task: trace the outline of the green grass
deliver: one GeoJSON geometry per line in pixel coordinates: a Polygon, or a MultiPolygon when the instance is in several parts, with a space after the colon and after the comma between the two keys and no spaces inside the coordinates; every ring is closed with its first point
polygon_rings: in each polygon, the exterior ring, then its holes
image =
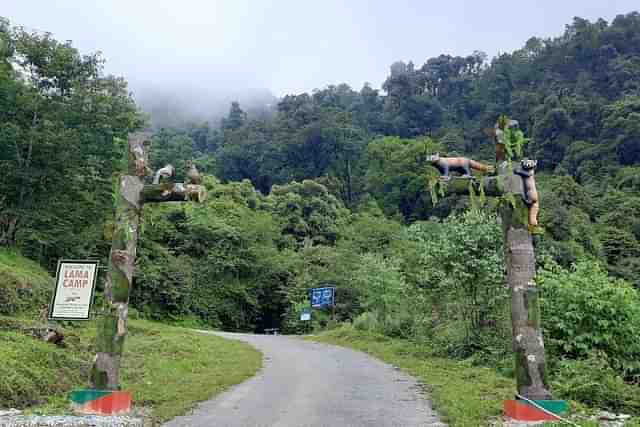
{"type": "MultiPolygon", "coordinates": [[[[337,329],[306,338],[310,340],[352,348],[369,354],[390,364],[397,366],[420,380],[428,391],[438,413],[452,427],[474,427],[490,425],[502,417],[503,403],[504,399],[512,399],[516,389],[515,381],[500,374],[495,369],[475,366],[468,362],[432,357],[430,349],[406,340],[393,339],[380,335],[359,331],[350,326],[343,326],[337,329]]],[[[582,427],[598,427],[596,422],[571,420],[582,427]]],[[[627,427],[640,427],[639,421],[635,419],[628,422],[627,427]]],[[[548,423],[544,426],[559,426],[568,424],[548,423]]],[[[580,406],[580,412],[589,410],[580,406]]],[[[576,407],[576,402],[570,402],[576,407]]]]}
{"type": "Polygon", "coordinates": [[[23,257],[16,251],[4,249],[0,249],[0,314],[8,315],[27,310],[36,311],[43,307],[48,301],[49,293],[53,286],[53,278],[35,262],[23,257]]]}
{"type": "MultiPolygon", "coordinates": [[[[221,391],[254,375],[261,366],[261,354],[245,344],[183,329],[145,321],[135,320],[130,322],[129,335],[126,342],[122,370],[123,389],[134,392],[134,405],[151,409],[155,421],[163,421],[184,413],[196,403],[210,398],[221,391]]],[[[91,322],[83,327],[64,327],[66,349],[39,341],[22,333],[8,330],[17,326],[28,327],[29,322],[4,317],[0,321],[0,407],[27,408],[29,412],[42,414],[61,413],[68,411],[68,392],[73,389],[86,387],[90,362],[93,356],[93,340],[95,336],[95,324],[91,322]]]]}
{"type": "MultiPolygon", "coordinates": [[[[60,348],[30,336],[30,329],[42,327],[37,319],[40,309],[48,303],[53,285],[52,277],[36,263],[13,251],[0,250],[0,408],[16,407],[35,413],[65,413],[69,408],[68,393],[72,388],[86,388],[90,362],[94,356],[95,322],[63,322],[59,324],[65,336],[65,348],[60,348]]],[[[246,344],[196,332],[187,329],[139,320],[130,320],[129,333],[126,341],[121,374],[123,389],[133,391],[134,405],[151,409],[155,421],[163,421],[183,413],[199,401],[205,400],[231,386],[251,377],[261,366],[261,354],[246,344]]]]}

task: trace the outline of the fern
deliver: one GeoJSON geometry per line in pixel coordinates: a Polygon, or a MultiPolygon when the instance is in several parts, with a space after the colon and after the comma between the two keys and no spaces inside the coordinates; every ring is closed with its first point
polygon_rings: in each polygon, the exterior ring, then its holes
{"type": "Polygon", "coordinates": [[[510,160],[514,158],[521,158],[523,155],[523,151],[524,147],[530,140],[529,138],[525,138],[523,132],[519,129],[507,128],[503,130],[504,134],[504,143],[506,155],[507,159],[510,160]]]}

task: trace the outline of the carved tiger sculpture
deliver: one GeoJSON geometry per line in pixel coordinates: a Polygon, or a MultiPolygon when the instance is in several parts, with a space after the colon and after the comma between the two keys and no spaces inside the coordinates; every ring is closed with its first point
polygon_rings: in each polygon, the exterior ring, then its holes
{"type": "Polygon", "coordinates": [[[482,172],[492,172],[494,167],[463,157],[441,157],[438,152],[437,154],[427,156],[427,161],[429,162],[439,170],[441,174],[441,179],[447,180],[451,178],[450,173],[452,171],[458,172],[462,174],[462,177],[471,177],[471,171],[474,170],[482,172]]]}

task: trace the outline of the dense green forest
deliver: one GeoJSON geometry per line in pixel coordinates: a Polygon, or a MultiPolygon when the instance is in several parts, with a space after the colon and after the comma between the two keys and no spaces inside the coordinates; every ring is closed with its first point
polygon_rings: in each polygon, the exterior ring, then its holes
{"type": "MultiPolygon", "coordinates": [[[[357,91],[343,83],[301,94],[284,96],[275,107],[251,115],[235,102],[221,123],[185,123],[177,127],[156,129],[152,149],[154,169],[171,162],[178,169],[178,180],[192,158],[204,173],[210,199],[204,204],[146,207],[132,302],[141,317],[177,321],[187,319],[226,330],[257,331],[276,326],[289,333],[303,331],[298,315],[307,304],[307,289],[327,282],[337,287],[336,314],[316,312],[313,323],[318,328],[349,320],[355,327],[426,343],[438,354],[496,366],[508,375],[511,364],[508,291],[503,285],[502,237],[494,205],[478,210],[467,197],[449,196],[436,200],[428,185],[439,172],[426,161],[427,154],[463,155],[492,164],[495,146],[489,131],[502,113],[513,117],[530,140],[524,152],[537,160],[543,234],[537,238],[539,279],[543,294],[543,320],[555,389],[567,397],[640,414],[640,345],[640,137],[640,13],[617,16],[611,23],[576,18],[558,38],[528,40],[522,49],[490,59],[480,51],[465,57],[443,55],[428,59],[422,64],[394,62],[380,92],[368,84],[357,91]]],[[[146,128],[150,122],[137,108],[123,80],[102,74],[102,56],[80,54],[70,42],[60,43],[48,34],[30,33],[0,20],[0,246],[14,248],[51,270],[59,258],[107,257],[111,237],[114,181],[123,169],[126,133],[146,128]]],[[[11,314],[10,303],[0,309],[11,314]]]]}

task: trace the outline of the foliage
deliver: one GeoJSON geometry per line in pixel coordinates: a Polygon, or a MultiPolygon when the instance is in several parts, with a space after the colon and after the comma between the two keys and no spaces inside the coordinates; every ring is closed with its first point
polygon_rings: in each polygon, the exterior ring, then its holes
{"type": "Polygon", "coordinates": [[[523,154],[524,147],[529,141],[529,139],[525,138],[522,130],[509,127],[507,127],[503,130],[504,134],[504,138],[503,138],[507,160],[522,158],[523,154]]]}
{"type": "Polygon", "coordinates": [[[610,409],[617,412],[629,414],[640,414],[640,395],[638,391],[638,386],[625,383],[623,379],[610,365],[607,355],[602,352],[592,352],[584,359],[577,360],[563,359],[559,361],[553,376],[552,385],[554,392],[558,397],[582,402],[590,406],[610,409]]]}
{"type": "Polygon", "coordinates": [[[412,290],[406,282],[400,269],[399,262],[392,258],[386,259],[377,254],[365,254],[360,257],[359,265],[352,279],[352,286],[357,290],[361,303],[361,307],[365,312],[353,322],[361,325],[371,321],[375,324],[367,326],[369,330],[381,332],[388,336],[411,337],[413,323],[412,314],[407,309],[407,300],[411,299],[412,290]]]}
{"type": "Polygon", "coordinates": [[[628,284],[620,280],[612,280],[597,264],[585,261],[577,263],[570,271],[551,265],[540,271],[538,278],[543,294],[542,302],[543,322],[548,347],[552,354],[574,359],[586,359],[595,352],[603,352],[616,374],[626,379],[636,378],[640,377],[640,342],[636,339],[640,326],[640,293],[628,284]]]}
{"type": "Polygon", "coordinates": [[[330,245],[335,242],[340,224],[346,216],[347,212],[340,201],[328,192],[324,186],[311,180],[306,180],[300,183],[295,182],[282,186],[274,186],[271,193],[266,201],[269,210],[283,221],[284,225],[282,231],[283,237],[290,237],[297,244],[317,244],[330,245]]]}
{"type": "Polygon", "coordinates": [[[403,219],[408,220],[425,219],[433,208],[425,190],[429,187],[431,180],[439,176],[438,172],[427,163],[427,156],[439,150],[440,146],[430,138],[404,139],[396,137],[385,137],[371,142],[367,148],[367,188],[371,195],[376,199],[387,215],[401,214],[403,219]]]}
{"type": "MultiPolygon", "coordinates": [[[[612,393],[625,393],[637,377],[637,293],[615,277],[640,287],[640,158],[638,153],[640,101],[640,13],[617,16],[611,23],[575,18],[559,38],[532,38],[520,49],[488,60],[484,53],[426,58],[423,65],[394,62],[380,92],[366,83],[359,91],[342,84],[284,97],[257,117],[235,101],[221,123],[184,123],[156,131],[151,156],[154,169],[172,162],[181,181],[186,162],[194,159],[204,176],[210,199],[202,205],[145,206],[131,308],[145,317],[173,322],[188,321],[231,330],[258,331],[275,326],[293,334],[306,331],[298,316],[308,304],[308,289],[328,282],[337,288],[337,306],[330,312],[314,311],[312,329],[332,327],[339,321],[353,321],[357,330],[391,335],[434,346],[441,354],[497,366],[507,374],[508,332],[500,231],[490,202],[480,214],[484,196],[472,191],[469,198],[446,196],[438,171],[427,162],[427,155],[442,151],[487,162],[496,156],[492,132],[496,120],[518,119],[521,130],[505,129],[507,157],[536,157],[541,226],[547,231],[537,244],[540,264],[552,258],[554,267],[541,272],[551,364],[560,379],[576,375],[561,392],[584,401],[590,352],[603,351],[610,369],[596,379],[607,386],[597,401],[615,408],[630,404],[612,400],[612,393]]],[[[14,247],[51,271],[59,257],[107,258],[111,235],[113,185],[123,168],[127,133],[144,127],[144,119],[128,94],[124,80],[102,75],[103,58],[79,53],[70,42],[58,42],[49,34],[28,33],[0,19],[0,187],[0,247],[14,247]]],[[[4,313],[39,308],[43,301],[36,269],[11,266],[15,252],[0,253],[0,298],[4,313]],[[23,306],[15,302],[26,293],[30,299],[23,306]]],[[[496,203],[516,203],[503,196],[496,203]]]]}
{"type": "Polygon", "coordinates": [[[59,43],[48,34],[30,33],[23,29],[4,26],[3,39],[12,49],[4,52],[10,67],[0,74],[0,164],[4,173],[0,176],[0,185],[4,190],[0,203],[0,246],[20,246],[22,252],[52,268],[57,257],[71,257],[87,254],[97,255],[99,250],[104,249],[103,224],[109,217],[111,202],[111,179],[121,153],[115,139],[141,127],[142,119],[128,93],[124,80],[102,75],[103,61],[99,54],[81,55],[69,42],[59,43]]]}
{"type": "Polygon", "coordinates": [[[428,305],[420,310],[430,317],[433,338],[442,346],[443,351],[456,356],[468,356],[472,352],[484,348],[489,351],[496,345],[498,349],[505,348],[498,343],[508,335],[505,320],[505,309],[508,297],[503,278],[502,244],[501,232],[495,217],[476,211],[470,211],[459,217],[451,217],[441,222],[432,221],[412,224],[408,229],[409,237],[417,243],[418,256],[416,270],[413,274],[413,279],[428,305]],[[499,331],[496,342],[487,346],[485,339],[493,335],[494,330],[499,331]],[[457,337],[451,336],[448,329],[453,326],[458,332],[457,337]]]}

